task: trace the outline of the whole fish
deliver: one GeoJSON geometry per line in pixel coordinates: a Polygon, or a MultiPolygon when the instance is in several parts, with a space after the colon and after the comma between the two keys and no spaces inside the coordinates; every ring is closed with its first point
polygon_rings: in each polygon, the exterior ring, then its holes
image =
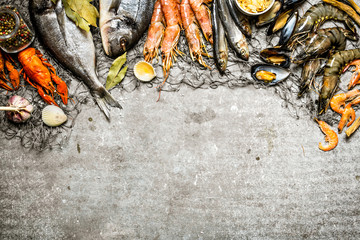
{"type": "Polygon", "coordinates": [[[110,117],[107,105],[108,104],[114,107],[122,108],[120,104],[116,101],[100,82],[96,73],[96,64],[95,47],[91,33],[78,28],[75,23],[68,18],[62,5],[62,1],[58,1],[56,5],[53,4],[51,0],[30,0],[30,11],[33,22],[36,26],[37,32],[40,36],[44,44],[61,64],[84,82],[90,90],[98,105],[108,118],[110,117]]]}
{"type": "Polygon", "coordinates": [[[237,7],[235,5],[233,0],[226,0],[226,2],[228,6],[229,11],[233,19],[236,24],[240,29],[246,37],[251,38],[251,34],[252,32],[250,22],[247,16],[246,16],[238,11],[237,7]]]}
{"type": "Polygon", "coordinates": [[[235,23],[229,11],[228,7],[226,3],[226,0],[217,0],[218,10],[219,16],[226,32],[226,37],[227,35],[228,42],[230,45],[235,51],[240,58],[247,61],[249,58],[249,51],[247,43],[246,38],[239,28],[235,23]]]}
{"type": "Polygon", "coordinates": [[[155,0],[99,0],[100,13],[99,26],[100,28],[103,46],[105,53],[111,57],[115,57],[121,55],[133,47],[140,39],[150,24],[155,0]]]}
{"type": "Polygon", "coordinates": [[[217,1],[213,1],[212,16],[212,24],[214,36],[214,45],[213,43],[214,49],[214,57],[216,65],[218,69],[221,73],[224,73],[227,67],[228,57],[228,51],[227,40],[226,40],[224,28],[218,15],[218,8],[217,1]]]}

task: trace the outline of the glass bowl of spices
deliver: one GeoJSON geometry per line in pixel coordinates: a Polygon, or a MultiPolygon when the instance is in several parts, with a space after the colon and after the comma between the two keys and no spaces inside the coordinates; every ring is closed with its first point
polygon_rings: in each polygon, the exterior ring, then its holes
{"type": "Polygon", "coordinates": [[[17,8],[11,5],[5,5],[0,7],[0,48],[4,51],[8,53],[16,53],[24,49],[30,45],[34,39],[35,36],[33,32],[28,26],[21,16],[17,8]]]}

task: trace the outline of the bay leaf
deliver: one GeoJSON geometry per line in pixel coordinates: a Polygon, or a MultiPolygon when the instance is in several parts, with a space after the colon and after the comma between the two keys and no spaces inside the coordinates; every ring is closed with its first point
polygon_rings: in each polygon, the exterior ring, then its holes
{"type": "MultiPolygon", "coordinates": [[[[117,84],[121,82],[123,77],[119,80],[120,79],[116,77],[120,74],[121,71],[120,70],[126,61],[126,53],[127,55],[126,51],[125,53],[114,60],[110,68],[107,76],[106,85],[106,89],[109,89],[113,87],[117,84]]],[[[127,70],[127,67],[125,67],[122,71],[126,68],[127,70]]],[[[126,69],[125,72],[126,74],[126,69]]]]}

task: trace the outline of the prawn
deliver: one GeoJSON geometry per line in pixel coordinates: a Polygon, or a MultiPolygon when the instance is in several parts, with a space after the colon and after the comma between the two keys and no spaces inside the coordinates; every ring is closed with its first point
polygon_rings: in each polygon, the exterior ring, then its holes
{"type": "Polygon", "coordinates": [[[168,72],[173,64],[173,59],[175,62],[177,54],[183,54],[178,50],[177,45],[180,37],[180,33],[182,25],[179,7],[179,2],[176,0],[161,0],[161,8],[165,18],[166,26],[164,34],[164,38],[162,43],[161,50],[163,65],[163,70],[165,78],[163,82],[160,86],[164,84],[168,76],[168,72]]]}
{"type": "Polygon", "coordinates": [[[292,37],[288,44],[288,46],[292,49],[298,44],[303,42],[303,40],[307,38],[307,36],[311,31],[315,32],[325,21],[334,19],[335,20],[344,22],[347,27],[353,32],[356,33],[356,29],[354,24],[349,15],[345,12],[331,5],[324,3],[319,3],[309,8],[303,16],[297,23],[292,37]]]}
{"type": "Polygon", "coordinates": [[[180,7],[181,17],[183,25],[185,31],[185,35],[188,42],[191,59],[194,61],[196,59],[199,63],[205,67],[210,68],[204,61],[202,57],[202,54],[206,54],[201,50],[206,47],[202,41],[202,40],[198,26],[196,20],[194,13],[192,10],[188,0],[182,0],[180,7]]]}
{"type": "Polygon", "coordinates": [[[360,47],[355,49],[340,51],[332,55],[329,59],[325,67],[323,79],[323,83],[320,91],[318,107],[318,113],[320,114],[324,113],[327,109],[329,105],[330,100],[335,93],[339,83],[340,79],[339,75],[342,71],[343,67],[347,65],[347,64],[355,59],[360,58],[360,47]]]}
{"type": "Polygon", "coordinates": [[[336,132],[331,129],[329,125],[325,122],[317,119],[315,119],[319,125],[320,128],[325,135],[325,142],[327,142],[326,146],[325,144],[324,146],[322,142],[319,142],[319,149],[323,150],[324,151],[329,151],[333,149],[337,146],[338,142],[338,137],[336,132]]]}
{"type": "Polygon", "coordinates": [[[209,4],[213,0],[189,0],[191,7],[194,12],[196,18],[201,28],[206,40],[209,41],[213,46],[213,37],[212,26],[210,10],[209,9],[205,4],[209,4]]]}
{"type": "Polygon", "coordinates": [[[160,46],[164,36],[165,26],[165,21],[163,12],[162,12],[160,0],[156,0],[152,17],[148,32],[147,38],[144,47],[143,54],[146,62],[151,62],[154,57],[155,59],[158,55],[158,51],[159,47],[160,46]]]}
{"type": "Polygon", "coordinates": [[[353,73],[349,83],[348,88],[349,90],[355,86],[355,85],[360,84],[360,59],[357,59],[351,62],[347,65],[345,67],[343,71],[343,73],[351,66],[355,66],[355,69],[351,71],[355,72],[353,73]]]}
{"type": "Polygon", "coordinates": [[[353,98],[359,96],[360,96],[360,90],[356,89],[355,89],[345,93],[341,93],[336,95],[332,98],[330,102],[330,106],[332,109],[334,111],[340,114],[342,114],[344,113],[345,103],[349,98],[353,98]]]}
{"type": "Polygon", "coordinates": [[[292,62],[297,64],[302,63],[307,60],[315,58],[331,50],[340,51],[345,50],[346,44],[346,39],[349,39],[355,41],[358,39],[356,34],[350,31],[340,27],[334,27],[332,28],[320,29],[313,33],[310,33],[305,44],[305,47],[300,49],[300,51],[293,51],[291,58],[292,62]]]}
{"type": "Polygon", "coordinates": [[[348,104],[345,108],[341,118],[338,125],[338,129],[339,133],[341,133],[346,123],[348,128],[355,120],[356,116],[354,109],[353,109],[351,104],[348,104]]]}

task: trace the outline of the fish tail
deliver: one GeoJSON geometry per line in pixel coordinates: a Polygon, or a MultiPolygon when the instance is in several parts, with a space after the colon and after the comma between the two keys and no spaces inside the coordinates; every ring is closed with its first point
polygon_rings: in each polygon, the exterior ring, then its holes
{"type": "Polygon", "coordinates": [[[122,109],[122,107],[117,100],[115,100],[111,94],[103,87],[101,88],[99,88],[97,92],[97,97],[96,95],[95,100],[101,110],[103,111],[107,118],[110,118],[109,105],[113,107],[118,107],[116,108],[122,109]]]}

